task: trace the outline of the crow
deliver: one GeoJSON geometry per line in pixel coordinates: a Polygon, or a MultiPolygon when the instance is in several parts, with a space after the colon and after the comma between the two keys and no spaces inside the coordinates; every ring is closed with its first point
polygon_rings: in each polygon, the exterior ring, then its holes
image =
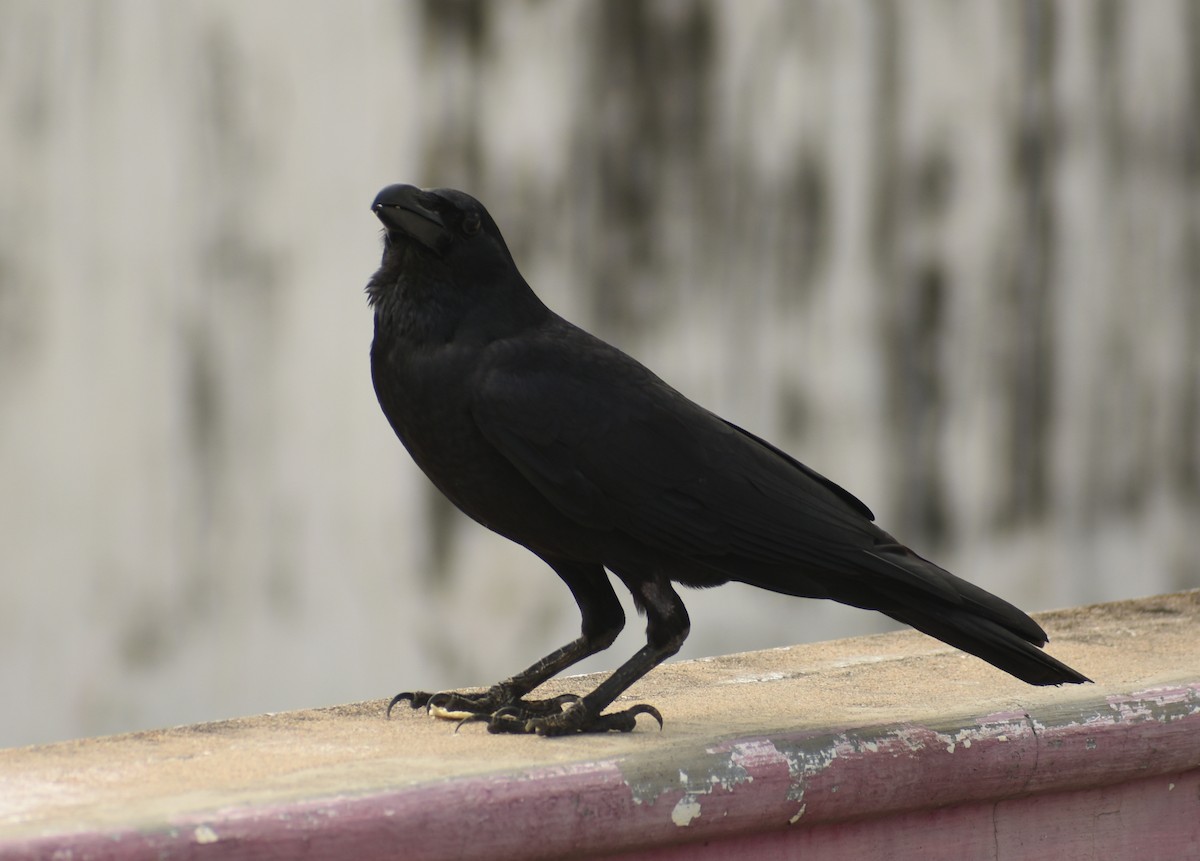
{"type": "Polygon", "coordinates": [[[395,433],[423,472],[450,501],[475,521],[532,551],[562,579],[579,605],[581,636],[485,692],[401,692],[387,707],[406,701],[441,715],[486,721],[489,731],[547,735],[632,730],[638,715],[662,716],[648,703],[606,713],[617,696],[682,646],[691,623],[673,584],[710,588],[733,580],[786,595],[826,599],[878,611],[978,657],[1034,686],[1091,681],[1042,651],[1046,632],[1021,610],[916,554],[873,523],[873,512],[855,496],[766,441],[692,402],[630,356],[566,321],[540,301],[520,273],[494,220],[478,201],[462,191],[397,184],[380,190],[371,208],[384,226],[382,262],[365,289],[375,317],[370,369],[379,404],[395,433]],[[587,695],[538,700],[525,697],[554,674],[611,645],[626,621],[605,569],[622,582],[647,620],[646,644],[587,695]]]}

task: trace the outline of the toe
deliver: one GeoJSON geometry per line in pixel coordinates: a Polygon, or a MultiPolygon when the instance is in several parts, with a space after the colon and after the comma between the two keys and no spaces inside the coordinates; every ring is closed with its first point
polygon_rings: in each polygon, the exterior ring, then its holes
{"type": "Polygon", "coordinates": [[[407,700],[413,709],[417,709],[427,705],[431,695],[420,691],[412,692],[405,691],[397,694],[390,700],[386,710],[386,715],[389,719],[393,708],[397,705],[407,700]]]}

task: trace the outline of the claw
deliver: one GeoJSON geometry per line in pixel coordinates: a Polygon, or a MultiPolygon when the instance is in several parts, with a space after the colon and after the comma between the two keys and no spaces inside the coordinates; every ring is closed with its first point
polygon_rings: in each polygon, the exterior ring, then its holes
{"type": "Polygon", "coordinates": [[[406,700],[411,701],[411,708],[416,709],[421,707],[419,700],[420,696],[419,692],[402,692],[395,695],[388,704],[386,711],[386,718],[390,719],[391,713],[394,707],[398,704],[406,700]]]}
{"type": "MultiPolygon", "coordinates": [[[[630,732],[636,728],[636,716],[647,713],[658,722],[661,731],[663,724],[662,716],[656,708],[647,704],[637,704],[621,711],[590,716],[582,707],[565,709],[561,714],[544,717],[536,717],[525,722],[523,731],[535,733],[540,736],[559,736],[579,733],[630,732]]],[[[494,721],[489,727],[489,731],[517,731],[519,730],[496,726],[494,721]]]]}
{"type": "Polygon", "coordinates": [[[452,734],[457,734],[460,728],[467,723],[476,722],[490,722],[493,716],[482,714],[475,714],[473,713],[466,716],[459,720],[454,729],[452,734]]]}
{"type": "Polygon", "coordinates": [[[638,714],[647,714],[653,717],[657,721],[661,733],[664,725],[664,722],[660,712],[654,707],[648,704],[636,704],[624,712],[635,719],[638,714]]]}
{"type": "Polygon", "coordinates": [[[535,734],[545,736],[615,731],[630,732],[635,728],[637,715],[648,714],[657,722],[661,732],[664,722],[657,708],[647,704],[637,704],[616,713],[593,715],[583,707],[584,697],[569,692],[544,700],[525,700],[512,697],[499,686],[483,693],[446,691],[434,693],[404,691],[395,695],[388,704],[386,712],[388,719],[396,705],[407,701],[413,709],[424,707],[427,713],[436,718],[455,721],[455,734],[465,723],[486,722],[489,733],[535,734]]]}

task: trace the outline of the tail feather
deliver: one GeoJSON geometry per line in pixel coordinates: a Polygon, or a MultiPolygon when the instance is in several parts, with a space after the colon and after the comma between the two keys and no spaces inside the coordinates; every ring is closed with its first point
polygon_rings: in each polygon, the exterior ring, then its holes
{"type": "Polygon", "coordinates": [[[860,587],[850,604],[876,610],[959,649],[963,650],[1032,685],[1052,685],[1091,682],[1087,677],[1041,650],[1048,639],[1043,629],[1028,615],[1010,603],[948,572],[900,545],[880,545],[866,555],[872,560],[872,573],[886,576],[872,578],[873,588],[869,597],[863,595],[860,587]]]}
{"type": "Polygon", "coordinates": [[[989,618],[974,614],[967,610],[948,606],[916,609],[904,606],[879,608],[887,615],[957,648],[961,649],[1032,685],[1054,685],[1081,683],[1091,680],[1043,651],[1039,646],[989,618]]]}

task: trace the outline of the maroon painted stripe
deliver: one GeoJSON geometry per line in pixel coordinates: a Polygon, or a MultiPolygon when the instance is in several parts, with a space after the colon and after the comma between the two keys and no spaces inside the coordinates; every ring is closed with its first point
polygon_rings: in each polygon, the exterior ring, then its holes
{"type": "Polygon", "coordinates": [[[1155,775],[1182,774],[1200,766],[1200,681],[1095,701],[1089,709],[1074,705],[991,715],[942,727],[907,725],[848,730],[834,735],[787,732],[728,740],[702,748],[678,747],[644,760],[632,757],[495,775],[460,778],[354,796],[337,796],[286,804],[234,807],[201,815],[180,815],[167,826],[140,831],[88,831],[2,844],[3,858],[139,859],[220,857],[231,859],[291,858],[534,859],[643,850],[697,840],[723,841],[735,835],[810,828],[817,825],[1023,797],[1032,793],[1083,793],[1155,775]]]}

